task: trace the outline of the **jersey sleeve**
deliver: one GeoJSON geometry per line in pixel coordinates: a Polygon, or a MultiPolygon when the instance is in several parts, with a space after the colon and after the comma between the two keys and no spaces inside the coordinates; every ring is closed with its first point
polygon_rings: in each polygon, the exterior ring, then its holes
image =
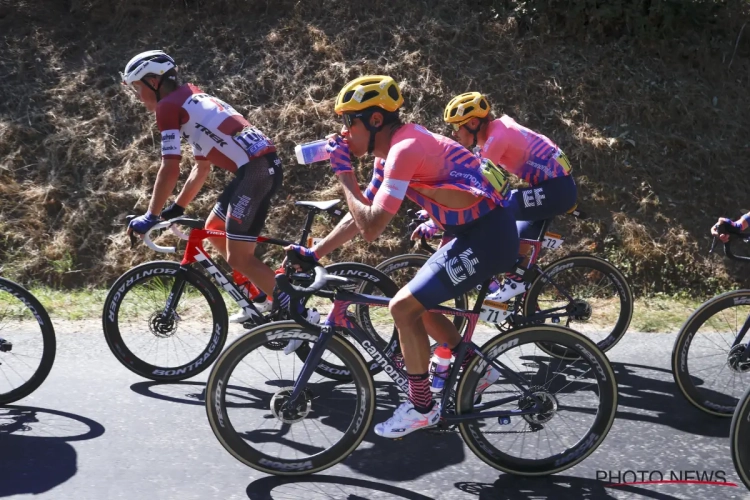
{"type": "Polygon", "coordinates": [[[373,175],[371,180],[364,194],[365,197],[372,202],[376,194],[380,188],[383,181],[385,160],[381,158],[376,157],[373,170],[373,175]]]}
{"type": "Polygon", "coordinates": [[[162,158],[167,159],[181,159],[180,137],[181,115],[182,109],[179,105],[169,102],[161,102],[157,108],[156,115],[157,125],[161,134],[161,150],[162,158]]]}
{"type": "Polygon", "coordinates": [[[373,204],[392,214],[396,214],[402,203],[413,175],[423,163],[425,154],[423,147],[415,139],[407,139],[400,142],[391,148],[385,163],[382,183],[373,200],[373,204]]]}
{"type": "Polygon", "coordinates": [[[494,163],[501,165],[506,165],[505,158],[504,158],[509,146],[507,139],[502,132],[499,131],[489,137],[488,137],[481,151],[481,157],[490,159],[494,163]]]}

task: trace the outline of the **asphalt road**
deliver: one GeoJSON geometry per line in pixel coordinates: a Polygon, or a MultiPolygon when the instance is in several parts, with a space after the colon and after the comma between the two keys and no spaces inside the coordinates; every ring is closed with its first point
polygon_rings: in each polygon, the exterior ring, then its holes
{"type": "MultiPolygon", "coordinates": [[[[57,323],[58,353],[52,373],[39,390],[15,405],[0,408],[0,497],[51,499],[241,499],[474,499],[697,499],[750,498],[734,472],[728,445],[729,420],[708,416],[689,405],[677,391],[668,367],[674,334],[630,333],[609,353],[619,384],[619,413],[611,431],[597,451],[576,467],[551,477],[529,479],[503,475],[477,459],[456,434],[438,435],[419,432],[397,442],[379,438],[371,432],[357,451],[339,465],[310,477],[284,479],[262,474],[241,464],[222,448],[207,423],[203,402],[203,390],[207,372],[183,383],[159,385],[139,378],[117,363],[106,346],[97,321],[57,323]],[[737,483],[738,487],[691,484],[658,484],[631,486],[607,486],[628,469],[658,480],[657,470],[666,480],[671,472],[697,480],[696,474],[724,472],[718,478],[737,483]]],[[[379,410],[375,416],[377,422],[389,417],[388,410],[379,410]]],[[[620,480],[635,481],[631,472],[620,480]]]]}

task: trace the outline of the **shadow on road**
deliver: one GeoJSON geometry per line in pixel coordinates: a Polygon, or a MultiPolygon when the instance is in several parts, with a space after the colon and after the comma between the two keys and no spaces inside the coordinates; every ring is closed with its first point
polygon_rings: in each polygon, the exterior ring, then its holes
{"type": "Polygon", "coordinates": [[[690,404],[682,394],[674,381],[670,370],[642,365],[612,362],[612,366],[616,374],[619,396],[617,419],[634,420],[668,426],[680,431],[711,437],[729,437],[729,420],[709,415],[690,404]]]}
{"type": "Polygon", "coordinates": [[[249,484],[246,491],[249,499],[254,500],[296,500],[318,500],[335,498],[351,500],[380,499],[431,500],[431,497],[383,483],[354,478],[325,475],[316,475],[303,477],[287,478],[270,476],[257,480],[249,484]]]}
{"type": "Polygon", "coordinates": [[[678,497],[633,486],[612,488],[605,488],[605,483],[592,479],[588,479],[559,475],[540,477],[521,477],[509,475],[502,475],[494,484],[470,482],[459,482],[454,485],[460,491],[478,496],[478,500],[495,500],[499,499],[514,500],[532,500],[543,499],[565,500],[569,499],[574,500],[589,499],[600,500],[623,498],[612,494],[617,490],[631,494],[636,494],[643,498],[663,500],[672,500],[678,497]]]}
{"type": "Polygon", "coordinates": [[[104,427],[93,420],[74,414],[53,410],[19,406],[0,407],[0,497],[27,494],[39,494],[44,493],[65,482],[77,473],[77,452],[68,442],[93,439],[102,435],[105,431],[104,427]]]}
{"type": "Polygon", "coordinates": [[[206,382],[198,382],[184,381],[167,383],[152,381],[143,381],[135,383],[130,386],[131,390],[140,395],[153,398],[176,403],[195,405],[205,405],[205,400],[206,382]]]}

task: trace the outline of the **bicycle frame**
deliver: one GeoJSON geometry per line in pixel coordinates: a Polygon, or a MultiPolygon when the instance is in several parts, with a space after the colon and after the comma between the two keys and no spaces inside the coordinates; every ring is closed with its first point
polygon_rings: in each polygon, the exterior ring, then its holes
{"type": "MultiPolygon", "coordinates": [[[[408,394],[408,380],[394,360],[392,355],[379,347],[372,334],[362,329],[346,317],[346,311],[349,306],[355,304],[379,307],[388,307],[391,298],[380,297],[344,291],[335,291],[333,298],[334,304],[325,324],[321,329],[319,340],[315,342],[293,387],[292,393],[287,404],[294,405],[298,397],[303,393],[308,381],[321,359],[327,343],[333,335],[335,326],[348,329],[350,334],[374,359],[404,393],[408,394]]],[[[535,402],[533,406],[523,410],[503,410],[462,415],[448,414],[440,415],[447,424],[456,423],[460,421],[538,413],[542,408],[542,401],[524,387],[525,381],[512,370],[503,364],[487,359],[478,346],[470,342],[479,318],[482,301],[480,300],[471,311],[439,306],[428,311],[431,312],[466,317],[469,324],[460,344],[456,359],[447,378],[441,401],[442,407],[445,411],[469,345],[473,346],[477,355],[490,364],[508,379],[513,380],[516,387],[522,392],[522,396],[512,396],[489,403],[478,406],[478,410],[485,410],[526,397],[535,402]]],[[[481,299],[486,295],[490,280],[484,282],[479,294],[481,299]]]]}

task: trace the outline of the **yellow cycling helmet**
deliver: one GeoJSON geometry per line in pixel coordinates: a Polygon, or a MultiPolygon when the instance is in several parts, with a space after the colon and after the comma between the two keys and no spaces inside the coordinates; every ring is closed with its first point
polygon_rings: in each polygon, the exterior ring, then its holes
{"type": "Polygon", "coordinates": [[[377,106],[389,112],[394,112],[400,108],[404,101],[398,86],[392,77],[380,75],[369,75],[360,77],[346,84],[339,93],[335,103],[335,112],[340,115],[344,113],[361,111],[370,107],[377,106]]]}
{"type": "Polygon", "coordinates": [[[398,111],[404,101],[403,97],[397,84],[391,76],[377,75],[368,75],[352,80],[344,86],[337,96],[334,109],[337,114],[341,115],[347,128],[351,128],[355,118],[359,118],[369,132],[368,153],[372,154],[375,144],[375,135],[387,125],[398,120],[398,111]],[[383,122],[378,126],[370,125],[369,118],[378,107],[385,112],[383,122]]]}
{"type": "Polygon", "coordinates": [[[444,113],[444,121],[452,125],[455,130],[472,118],[484,119],[489,114],[490,106],[486,98],[480,92],[467,92],[454,97],[445,108],[444,113]]]}

